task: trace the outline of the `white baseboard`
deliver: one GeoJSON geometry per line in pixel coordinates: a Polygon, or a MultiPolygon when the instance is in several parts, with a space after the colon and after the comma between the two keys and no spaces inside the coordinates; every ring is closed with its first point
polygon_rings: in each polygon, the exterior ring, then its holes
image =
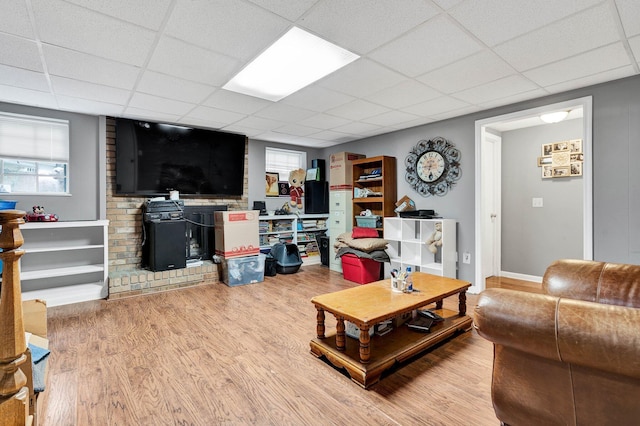
{"type": "Polygon", "coordinates": [[[542,283],[542,277],[523,274],[504,271],[500,271],[500,276],[502,277],[515,279],[533,282],[538,283],[542,283]]]}

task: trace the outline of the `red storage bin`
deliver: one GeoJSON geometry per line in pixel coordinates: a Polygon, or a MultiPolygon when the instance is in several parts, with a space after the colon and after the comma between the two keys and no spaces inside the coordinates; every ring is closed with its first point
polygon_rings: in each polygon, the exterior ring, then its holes
{"type": "Polygon", "coordinates": [[[374,260],[365,258],[360,258],[353,254],[346,254],[341,257],[342,261],[343,275],[347,280],[361,284],[365,284],[379,280],[381,263],[374,260]]]}

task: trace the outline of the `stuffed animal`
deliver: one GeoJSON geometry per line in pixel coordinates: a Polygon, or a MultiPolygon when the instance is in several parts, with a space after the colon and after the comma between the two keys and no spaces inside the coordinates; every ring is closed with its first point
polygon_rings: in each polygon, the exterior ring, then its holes
{"type": "Polygon", "coordinates": [[[432,253],[436,253],[438,247],[442,246],[442,240],[441,242],[442,234],[442,226],[441,222],[435,222],[435,229],[429,238],[425,242],[428,247],[428,250],[432,253]]]}
{"type": "Polygon", "coordinates": [[[303,208],[302,201],[302,197],[304,193],[303,187],[305,182],[306,174],[305,170],[300,168],[295,170],[291,171],[289,175],[289,186],[290,203],[291,207],[296,207],[299,209],[303,208]]]}

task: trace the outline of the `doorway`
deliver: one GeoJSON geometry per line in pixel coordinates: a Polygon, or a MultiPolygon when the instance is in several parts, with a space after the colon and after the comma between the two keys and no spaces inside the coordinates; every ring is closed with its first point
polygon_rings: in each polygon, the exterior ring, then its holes
{"type": "MultiPolygon", "coordinates": [[[[507,129],[511,130],[541,124],[539,117],[543,113],[557,111],[570,111],[574,114],[582,115],[582,125],[584,162],[582,172],[582,180],[583,204],[582,209],[583,259],[593,259],[592,140],[592,97],[585,97],[476,121],[475,135],[475,222],[476,236],[475,249],[476,253],[475,276],[475,285],[469,290],[474,293],[484,290],[486,277],[499,274],[501,269],[501,254],[500,243],[502,235],[501,218],[501,162],[500,158],[501,146],[500,132],[494,129],[507,129]]],[[[533,281],[540,277],[523,277],[533,281]]]]}

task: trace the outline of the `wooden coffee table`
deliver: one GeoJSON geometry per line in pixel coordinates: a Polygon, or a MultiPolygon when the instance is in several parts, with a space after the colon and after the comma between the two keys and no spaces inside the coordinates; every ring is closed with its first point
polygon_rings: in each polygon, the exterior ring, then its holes
{"type": "Polygon", "coordinates": [[[381,374],[398,362],[402,362],[436,344],[458,333],[470,330],[473,319],[466,315],[466,290],[471,286],[469,282],[414,271],[414,293],[392,293],[389,279],[380,281],[314,297],[311,301],[317,309],[317,338],[312,339],[310,343],[311,353],[318,357],[324,357],[335,366],[346,369],[352,380],[366,388],[379,381],[381,374]],[[422,333],[411,330],[404,323],[384,336],[369,335],[369,330],[379,322],[397,317],[434,303],[436,312],[445,318],[444,322],[432,326],[430,333],[422,333]],[[325,336],[325,311],[333,314],[337,321],[335,334],[325,336]],[[458,312],[443,309],[443,299],[456,294],[459,298],[458,312]],[[359,341],[345,335],[345,320],[354,323],[360,330],[359,341]]]}

